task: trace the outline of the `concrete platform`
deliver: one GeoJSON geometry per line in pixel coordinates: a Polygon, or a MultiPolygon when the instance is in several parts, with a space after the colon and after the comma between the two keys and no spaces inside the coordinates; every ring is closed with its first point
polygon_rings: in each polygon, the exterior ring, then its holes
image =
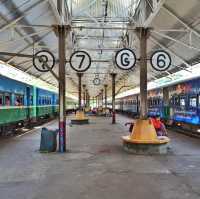
{"type": "MultiPolygon", "coordinates": [[[[35,130],[30,133],[20,137],[0,141],[0,198],[5,199],[107,199],[183,199],[200,199],[200,140],[182,135],[172,132],[169,133],[171,140],[171,151],[169,155],[165,155],[147,156],[127,154],[123,149],[120,136],[127,135],[128,128],[123,125],[129,119],[117,116],[117,124],[113,126],[108,118],[91,117],[90,125],[67,127],[67,143],[71,153],[61,154],[42,154],[38,152],[40,140],[40,129],[35,130]]],[[[49,127],[53,127],[57,128],[57,124],[55,121],[46,125],[49,127]]]]}

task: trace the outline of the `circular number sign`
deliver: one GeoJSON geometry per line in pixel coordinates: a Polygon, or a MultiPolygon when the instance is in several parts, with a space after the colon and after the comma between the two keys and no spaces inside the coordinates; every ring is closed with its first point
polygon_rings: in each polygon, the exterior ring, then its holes
{"type": "Polygon", "coordinates": [[[99,78],[97,76],[95,79],[94,77],[93,84],[97,86],[100,85],[101,82],[99,78]]]}
{"type": "Polygon", "coordinates": [[[33,64],[36,69],[41,72],[47,72],[53,69],[53,68],[55,64],[55,58],[53,54],[49,51],[45,50],[40,50],[42,51],[38,51],[33,57],[33,64]]]}
{"type": "Polygon", "coordinates": [[[115,62],[118,67],[123,70],[129,70],[133,68],[135,66],[136,62],[136,56],[134,52],[131,49],[125,48],[123,49],[122,49],[118,51],[117,52],[115,56],[115,62]]]}
{"type": "Polygon", "coordinates": [[[151,57],[150,61],[153,68],[157,71],[165,71],[170,67],[171,63],[171,58],[169,54],[170,53],[165,52],[167,51],[160,50],[155,52],[154,52],[152,56],[151,57]]]}
{"type": "Polygon", "coordinates": [[[71,56],[69,61],[70,65],[72,68],[73,69],[78,72],[84,72],[89,69],[89,68],[91,64],[91,58],[89,54],[87,52],[83,51],[75,51],[71,56]]]}

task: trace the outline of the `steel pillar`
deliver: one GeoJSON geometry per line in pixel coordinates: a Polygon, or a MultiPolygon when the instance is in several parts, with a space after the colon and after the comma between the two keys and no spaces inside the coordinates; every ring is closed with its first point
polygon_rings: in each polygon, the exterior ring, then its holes
{"type": "Polygon", "coordinates": [[[104,92],[105,98],[105,108],[107,108],[107,85],[104,85],[104,90],[105,94],[104,92]]]}
{"type": "Polygon", "coordinates": [[[97,108],[99,108],[99,95],[97,95],[97,108]]]}
{"type": "Polygon", "coordinates": [[[148,114],[147,105],[147,40],[149,36],[149,28],[137,27],[136,30],[138,37],[140,41],[140,119],[147,119],[147,112],[148,114]]]}
{"type": "Polygon", "coordinates": [[[83,106],[86,107],[86,85],[83,85],[83,106]]]}
{"type": "Polygon", "coordinates": [[[102,109],[103,107],[103,96],[104,98],[103,93],[103,89],[101,89],[101,99],[102,109]]]}
{"type": "Polygon", "coordinates": [[[66,151],[66,121],[65,102],[65,58],[65,44],[66,30],[65,26],[61,25],[59,26],[58,27],[58,37],[59,43],[58,41],[59,49],[59,152],[63,152],[62,153],[66,151]]]}
{"type": "Polygon", "coordinates": [[[93,97],[93,104],[92,102],[93,105],[93,109],[95,106],[95,97],[93,97]]]}
{"type": "Polygon", "coordinates": [[[115,106],[115,82],[117,73],[116,75],[116,73],[112,73],[111,75],[112,79],[112,124],[115,124],[116,123],[116,119],[115,106]]]}
{"type": "Polygon", "coordinates": [[[90,107],[90,95],[88,93],[88,107],[90,107]]]}
{"type": "Polygon", "coordinates": [[[163,114],[164,119],[167,119],[165,120],[169,119],[170,115],[170,102],[169,91],[168,87],[164,88],[163,89],[163,95],[164,109],[164,116],[163,114]]]}
{"type": "Polygon", "coordinates": [[[88,107],[88,90],[86,88],[85,92],[86,102],[86,107],[88,107]]]}
{"type": "Polygon", "coordinates": [[[81,102],[82,96],[81,98],[82,92],[82,73],[77,73],[78,79],[78,108],[80,111],[82,107],[81,106],[81,102]]]}

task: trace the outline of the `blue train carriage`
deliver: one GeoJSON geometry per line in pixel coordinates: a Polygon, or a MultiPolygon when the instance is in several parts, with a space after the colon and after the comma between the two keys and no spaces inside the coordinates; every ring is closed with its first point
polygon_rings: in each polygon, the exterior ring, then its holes
{"type": "Polygon", "coordinates": [[[199,131],[200,123],[200,78],[192,80],[182,83],[169,87],[170,101],[170,119],[174,121],[175,124],[181,127],[189,129],[195,131],[199,131]]]}
{"type": "Polygon", "coordinates": [[[46,117],[51,117],[55,116],[58,111],[58,94],[55,93],[51,91],[45,90],[40,88],[36,88],[36,97],[37,95],[36,102],[36,116],[41,118],[46,117]]]}
{"type": "Polygon", "coordinates": [[[0,133],[5,133],[11,129],[15,128],[26,123],[31,123],[31,121],[36,121],[38,117],[44,116],[51,115],[57,112],[57,94],[52,92],[48,91],[14,80],[8,78],[0,75],[0,133]]]}
{"type": "Polygon", "coordinates": [[[148,113],[151,117],[157,114],[160,114],[161,118],[167,123],[165,124],[178,126],[181,128],[195,132],[199,131],[200,127],[200,92],[199,87],[200,83],[200,79],[195,79],[185,82],[181,83],[171,86],[167,87],[167,88],[169,92],[169,103],[168,105],[164,104],[163,95],[163,89],[167,89],[165,88],[161,88],[149,91],[148,94],[148,113]]]}
{"type": "Polygon", "coordinates": [[[137,116],[139,111],[139,105],[140,101],[139,99],[139,95],[131,95],[129,96],[128,96],[121,98],[117,100],[118,105],[117,106],[117,111],[123,113],[127,114],[134,117],[135,116],[137,116]]]}
{"type": "Polygon", "coordinates": [[[147,101],[148,105],[148,115],[150,116],[154,116],[158,114],[163,118],[166,118],[165,109],[165,107],[163,101],[163,90],[160,88],[158,89],[148,91],[148,103],[147,101]]]}

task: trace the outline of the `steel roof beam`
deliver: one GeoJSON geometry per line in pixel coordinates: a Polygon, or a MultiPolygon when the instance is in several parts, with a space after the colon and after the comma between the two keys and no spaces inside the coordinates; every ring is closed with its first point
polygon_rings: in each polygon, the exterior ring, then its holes
{"type": "Polygon", "coordinates": [[[190,49],[192,49],[196,51],[200,52],[200,48],[195,47],[187,44],[182,41],[176,39],[170,36],[160,33],[156,31],[151,31],[151,32],[156,34],[160,36],[161,37],[165,38],[179,44],[186,47],[190,49]]]}
{"type": "MultiPolygon", "coordinates": [[[[153,0],[153,3],[152,12],[148,17],[144,23],[144,27],[149,27],[153,20],[157,15],[164,4],[166,0],[161,0],[158,2],[157,0],[153,0]]],[[[150,5],[148,0],[146,0],[149,5],[150,5]]]]}
{"type": "Polygon", "coordinates": [[[200,38],[200,33],[192,27],[190,26],[179,17],[178,16],[176,13],[171,10],[170,10],[166,5],[161,8],[164,9],[166,12],[177,20],[184,26],[189,30],[195,34],[200,38]]]}
{"type": "Polygon", "coordinates": [[[49,3],[55,17],[58,24],[62,23],[61,22],[60,16],[56,6],[53,0],[48,0],[49,3]]]}
{"type": "MultiPolygon", "coordinates": [[[[156,44],[163,49],[167,51],[176,57],[183,63],[188,67],[190,67],[192,66],[183,59],[183,58],[178,55],[176,54],[178,53],[176,53],[165,46],[158,41],[152,36],[150,36],[150,40],[154,43],[156,44]]],[[[184,70],[186,70],[185,68],[184,70]]]]}
{"type": "MultiPolygon", "coordinates": [[[[17,53],[21,53],[26,50],[33,46],[33,44],[36,45],[38,43],[45,37],[52,32],[50,31],[48,32],[38,40],[35,42],[34,41],[22,49],[18,51],[17,52],[17,53]]],[[[14,60],[17,56],[13,56],[13,57],[7,60],[6,63],[9,63],[14,60]]],[[[46,45],[45,47],[47,47],[46,45]]]]}

